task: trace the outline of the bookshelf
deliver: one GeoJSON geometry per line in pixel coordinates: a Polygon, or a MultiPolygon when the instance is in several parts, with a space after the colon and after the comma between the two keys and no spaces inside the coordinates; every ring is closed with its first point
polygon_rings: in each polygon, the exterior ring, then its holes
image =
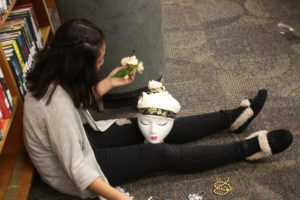
{"type": "MultiPolygon", "coordinates": [[[[9,199],[27,199],[29,192],[33,174],[33,167],[26,153],[22,135],[23,133],[22,119],[23,113],[23,99],[20,93],[12,71],[7,60],[2,46],[0,44],[0,65],[9,90],[13,98],[14,105],[11,118],[5,120],[3,129],[1,129],[2,139],[0,142],[0,200],[9,199]]],[[[13,0],[11,5],[8,8],[7,12],[0,21],[0,31],[7,20],[7,18],[15,6],[31,3],[33,5],[33,9],[37,17],[38,23],[40,27],[43,42],[46,46],[49,38],[53,37],[54,31],[48,11],[47,5],[45,0],[13,0]]]]}

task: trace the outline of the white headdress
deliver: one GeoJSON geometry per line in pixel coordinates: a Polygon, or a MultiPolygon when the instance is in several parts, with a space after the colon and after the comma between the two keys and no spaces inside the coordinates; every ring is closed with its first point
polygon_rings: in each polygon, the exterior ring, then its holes
{"type": "Polygon", "coordinates": [[[155,81],[151,80],[153,81],[149,81],[148,86],[149,91],[145,92],[142,93],[138,102],[137,107],[140,113],[150,115],[154,115],[169,118],[175,118],[181,107],[179,103],[171,94],[166,91],[161,82],[155,81]]]}

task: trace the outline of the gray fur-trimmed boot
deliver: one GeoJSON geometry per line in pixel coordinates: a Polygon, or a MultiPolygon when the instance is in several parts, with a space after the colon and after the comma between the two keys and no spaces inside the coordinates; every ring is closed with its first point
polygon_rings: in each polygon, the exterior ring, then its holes
{"type": "Polygon", "coordinates": [[[230,127],[230,130],[235,133],[241,133],[250,123],[258,114],[261,110],[266,100],[267,96],[267,90],[265,89],[260,89],[254,99],[250,99],[242,100],[239,108],[235,110],[233,114],[238,116],[235,117],[233,122],[230,127]]]}
{"type": "Polygon", "coordinates": [[[246,140],[248,144],[248,149],[250,152],[254,152],[254,153],[245,158],[247,159],[245,160],[255,160],[262,159],[281,152],[288,148],[292,143],[293,139],[293,137],[292,133],[288,130],[282,129],[277,129],[279,130],[274,130],[269,132],[265,130],[258,131],[253,133],[249,136],[246,139],[246,140]],[[258,149],[257,151],[257,146],[259,147],[258,149]]]}

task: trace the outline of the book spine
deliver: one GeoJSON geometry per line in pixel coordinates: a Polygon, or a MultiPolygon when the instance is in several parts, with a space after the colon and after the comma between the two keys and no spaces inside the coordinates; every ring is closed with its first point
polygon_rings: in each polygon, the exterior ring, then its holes
{"type": "Polygon", "coordinates": [[[38,49],[42,49],[43,48],[41,36],[41,33],[34,20],[33,13],[34,13],[32,7],[30,10],[30,16],[31,22],[33,29],[35,37],[36,35],[36,40],[38,48],[38,49]]]}
{"type": "Polygon", "coordinates": [[[17,76],[16,81],[17,82],[19,83],[19,89],[22,96],[23,98],[26,92],[26,89],[24,87],[24,80],[23,71],[21,69],[20,65],[18,61],[18,59],[15,53],[14,54],[11,58],[11,61],[12,63],[17,76]]]}
{"type": "MultiPolygon", "coordinates": [[[[0,128],[3,129],[4,127],[4,119],[1,109],[0,111],[0,128]]],[[[2,135],[0,135],[0,142],[2,139],[2,135]]]]}
{"type": "Polygon", "coordinates": [[[4,119],[7,119],[11,117],[11,113],[10,111],[8,102],[5,96],[4,90],[3,89],[1,85],[0,86],[0,108],[3,115],[4,119]]]}
{"type": "Polygon", "coordinates": [[[28,56],[25,51],[24,48],[24,46],[20,35],[18,35],[16,39],[16,42],[20,51],[22,57],[25,63],[28,59],[28,56]]]}
{"type": "Polygon", "coordinates": [[[25,64],[20,51],[18,46],[15,40],[13,43],[13,46],[15,50],[17,56],[23,70],[25,68],[25,64]]]}
{"type": "Polygon", "coordinates": [[[9,90],[6,82],[2,71],[0,67],[0,83],[4,91],[6,99],[7,98],[10,110],[11,114],[12,113],[14,104],[11,94],[9,90]]]}
{"type": "Polygon", "coordinates": [[[19,82],[17,81],[18,79],[18,77],[15,70],[12,62],[11,59],[8,59],[8,62],[14,77],[15,81],[17,84],[17,86],[19,86],[19,82]]]}

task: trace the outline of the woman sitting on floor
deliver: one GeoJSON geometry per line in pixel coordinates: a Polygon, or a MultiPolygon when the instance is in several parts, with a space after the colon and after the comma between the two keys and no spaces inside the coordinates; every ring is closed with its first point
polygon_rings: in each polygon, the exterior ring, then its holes
{"type": "MultiPolygon", "coordinates": [[[[27,77],[28,89],[24,104],[24,141],[31,160],[43,180],[49,185],[60,192],[85,198],[96,197],[117,200],[126,200],[131,198],[120,192],[113,187],[131,180],[160,171],[170,171],[178,173],[184,173],[197,172],[221,166],[228,163],[249,158],[256,159],[261,158],[284,151],[292,142],[292,134],[287,130],[260,131],[253,134],[247,139],[227,144],[199,146],[183,146],[178,144],[191,141],[231,127],[231,131],[241,133],[260,111],[264,105],[267,95],[266,90],[260,90],[255,98],[244,101],[235,109],[193,116],[183,117],[175,119],[173,114],[179,111],[174,102],[170,109],[166,103],[162,109],[168,111],[175,125],[162,143],[155,144],[149,143],[144,143],[144,138],[139,128],[137,119],[131,119],[132,123],[121,126],[112,121],[102,132],[89,117],[87,110],[92,102],[100,98],[112,88],[125,85],[134,81],[134,73],[127,79],[112,77],[116,72],[125,66],[114,69],[103,81],[98,81],[98,72],[104,61],[105,50],[106,46],[103,33],[99,28],[89,21],[82,19],[73,19],[61,25],[49,47],[45,49],[38,54],[36,65],[27,77]]],[[[147,113],[147,108],[154,105],[144,103],[140,108],[147,113]]],[[[145,120],[139,123],[147,123],[145,120]]]]}

